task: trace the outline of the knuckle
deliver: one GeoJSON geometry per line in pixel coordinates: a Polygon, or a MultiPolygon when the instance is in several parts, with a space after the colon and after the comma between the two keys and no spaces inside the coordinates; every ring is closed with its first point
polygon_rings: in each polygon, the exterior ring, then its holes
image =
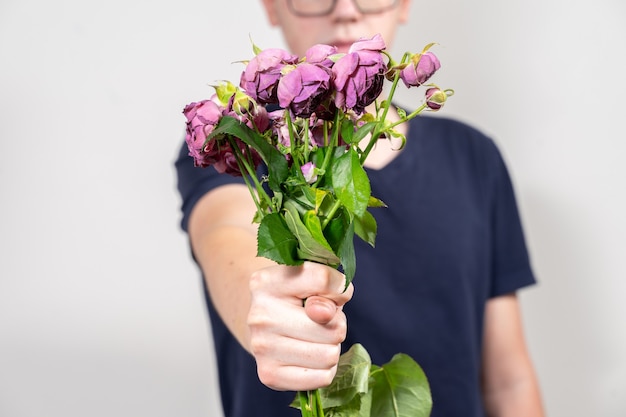
{"type": "Polygon", "coordinates": [[[265,287],[270,275],[268,271],[261,269],[263,270],[258,270],[252,273],[249,280],[249,287],[252,293],[261,288],[265,287]]]}
{"type": "Polygon", "coordinates": [[[347,333],[347,322],[344,312],[339,312],[334,324],[333,333],[333,342],[339,344],[346,340],[347,333]]]}
{"type": "Polygon", "coordinates": [[[277,388],[280,381],[277,377],[277,371],[272,367],[257,364],[257,374],[261,382],[265,385],[271,388],[277,388]]]}
{"type": "Polygon", "coordinates": [[[322,372],[320,376],[320,380],[319,383],[320,387],[326,387],[330,385],[331,385],[336,373],[336,367],[334,367],[330,369],[322,372]]]}
{"type": "Polygon", "coordinates": [[[340,357],[341,351],[341,346],[338,344],[333,346],[329,346],[324,357],[325,361],[324,368],[330,370],[337,366],[340,357]]]}

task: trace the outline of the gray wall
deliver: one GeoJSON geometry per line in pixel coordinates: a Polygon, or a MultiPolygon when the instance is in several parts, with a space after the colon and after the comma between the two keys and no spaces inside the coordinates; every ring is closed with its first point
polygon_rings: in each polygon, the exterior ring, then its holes
{"type": "MultiPolygon", "coordinates": [[[[210,95],[209,83],[222,79],[236,80],[241,67],[232,62],[250,57],[249,34],[262,47],[282,46],[279,33],[268,28],[256,1],[181,0],[177,1],[0,0],[0,378],[0,414],[4,417],[219,416],[214,361],[198,276],[177,223],[179,219],[172,164],[183,130],[182,106],[210,95]]],[[[623,0],[542,0],[484,1],[442,0],[414,3],[412,26],[403,27],[395,50],[416,49],[433,40],[444,66],[435,81],[458,92],[441,113],[475,124],[497,140],[512,171],[533,260],[541,285],[522,293],[528,342],[538,368],[549,416],[626,416],[626,303],[622,302],[626,289],[626,135],[618,124],[624,119],[626,6],[623,0]]],[[[411,107],[414,96],[402,93],[401,102],[411,107]]]]}

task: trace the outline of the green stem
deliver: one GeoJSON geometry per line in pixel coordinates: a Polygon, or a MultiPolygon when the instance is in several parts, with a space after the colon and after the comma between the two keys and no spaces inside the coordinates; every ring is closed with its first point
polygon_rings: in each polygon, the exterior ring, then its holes
{"type": "Polygon", "coordinates": [[[328,224],[334,217],[337,211],[341,206],[341,204],[340,200],[336,200],[326,216],[323,221],[321,226],[322,230],[324,230],[328,224]]]}
{"type": "Polygon", "coordinates": [[[319,389],[317,389],[312,392],[309,393],[309,395],[313,395],[315,406],[313,409],[314,411],[314,416],[317,417],[324,417],[324,413],[322,405],[321,396],[319,389]]]}
{"type": "Polygon", "coordinates": [[[322,172],[326,172],[327,169],[333,154],[336,146],[338,146],[338,141],[340,126],[340,113],[339,109],[335,114],[335,117],[333,123],[333,129],[332,133],[331,144],[326,147],[324,159],[323,163],[321,168],[322,172]]]}
{"type": "Polygon", "coordinates": [[[300,404],[301,413],[302,417],[314,417],[312,413],[312,410],[310,406],[309,399],[309,392],[299,391],[297,395],[299,400],[300,404]]]}
{"type": "MultiPolygon", "coordinates": [[[[369,141],[365,149],[361,155],[360,160],[361,165],[364,164],[367,157],[371,151],[381,133],[386,129],[385,124],[385,120],[391,105],[391,100],[395,94],[396,89],[400,79],[400,71],[396,71],[392,83],[387,99],[383,107],[383,112],[380,118],[377,117],[380,121],[372,133],[369,141]],[[383,129],[378,128],[382,123],[383,129]]],[[[405,53],[401,61],[401,64],[405,63],[411,54],[405,53]]],[[[409,119],[403,119],[396,123],[392,127],[405,121],[409,119]]]]}
{"type": "MultiPolygon", "coordinates": [[[[270,208],[275,211],[271,199],[264,190],[256,175],[256,171],[253,169],[252,165],[242,153],[234,139],[229,138],[229,143],[235,155],[236,160],[242,173],[246,172],[248,175],[242,175],[260,215],[263,215],[263,211],[259,201],[257,195],[264,199],[270,208]],[[255,189],[251,185],[249,179],[252,179],[255,185],[255,189]]],[[[248,152],[249,156],[250,152],[248,152]]]]}

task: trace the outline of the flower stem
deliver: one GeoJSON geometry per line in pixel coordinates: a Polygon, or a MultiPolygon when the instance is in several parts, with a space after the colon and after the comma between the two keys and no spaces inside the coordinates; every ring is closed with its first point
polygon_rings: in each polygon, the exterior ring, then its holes
{"type": "MultiPolygon", "coordinates": [[[[321,172],[327,172],[328,166],[329,165],[335,150],[338,145],[338,141],[340,125],[339,121],[341,120],[340,115],[340,111],[337,111],[333,122],[333,127],[332,134],[331,143],[326,146],[324,158],[321,169],[320,167],[321,172]]],[[[327,123],[325,120],[324,125],[325,139],[327,136],[327,123]]],[[[321,180],[321,176],[314,185],[314,188],[321,180]]]]}
{"type": "Polygon", "coordinates": [[[300,403],[300,408],[302,417],[313,417],[312,412],[312,410],[309,401],[309,392],[299,391],[297,395],[300,403]]]}
{"type": "Polygon", "coordinates": [[[324,230],[328,224],[334,217],[337,211],[340,207],[342,203],[341,202],[340,200],[336,200],[326,216],[323,221],[321,226],[322,230],[324,230]]]}
{"type": "MultiPolygon", "coordinates": [[[[259,196],[264,199],[268,206],[272,208],[272,211],[275,211],[271,199],[264,190],[256,175],[256,172],[248,160],[243,154],[234,139],[229,138],[229,143],[235,155],[238,164],[242,173],[242,176],[247,186],[259,213],[262,215],[263,211],[257,196],[259,196]],[[255,185],[255,189],[251,186],[250,180],[251,178],[255,185]]],[[[250,155],[250,150],[247,154],[250,155]]]]}
{"type": "Polygon", "coordinates": [[[315,417],[324,417],[324,413],[322,405],[321,396],[319,389],[317,389],[309,393],[309,395],[312,395],[314,399],[314,409],[313,407],[315,417]]]}

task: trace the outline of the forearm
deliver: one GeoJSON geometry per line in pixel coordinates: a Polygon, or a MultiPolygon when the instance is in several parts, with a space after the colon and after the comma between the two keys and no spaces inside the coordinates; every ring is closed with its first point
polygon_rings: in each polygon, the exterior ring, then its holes
{"type": "Polygon", "coordinates": [[[486,410],[489,417],[543,417],[544,413],[540,394],[537,381],[533,374],[529,374],[518,379],[509,381],[496,388],[490,389],[486,389],[484,393],[484,398],[486,410]]]}
{"type": "Polygon", "coordinates": [[[203,273],[211,300],[228,329],[246,350],[250,351],[249,334],[247,319],[250,306],[250,298],[249,279],[254,271],[273,264],[265,258],[256,258],[256,228],[251,222],[254,211],[251,205],[247,189],[234,186],[230,186],[213,191],[198,202],[190,217],[189,234],[193,252],[203,273]]]}
{"type": "Polygon", "coordinates": [[[489,417],[544,417],[538,381],[524,339],[518,300],[514,294],[509,294],[491,299],[486,306],[485,315],[485,334],[483,346],[483,377],[482,386],[485,408],[489,417]]]}

